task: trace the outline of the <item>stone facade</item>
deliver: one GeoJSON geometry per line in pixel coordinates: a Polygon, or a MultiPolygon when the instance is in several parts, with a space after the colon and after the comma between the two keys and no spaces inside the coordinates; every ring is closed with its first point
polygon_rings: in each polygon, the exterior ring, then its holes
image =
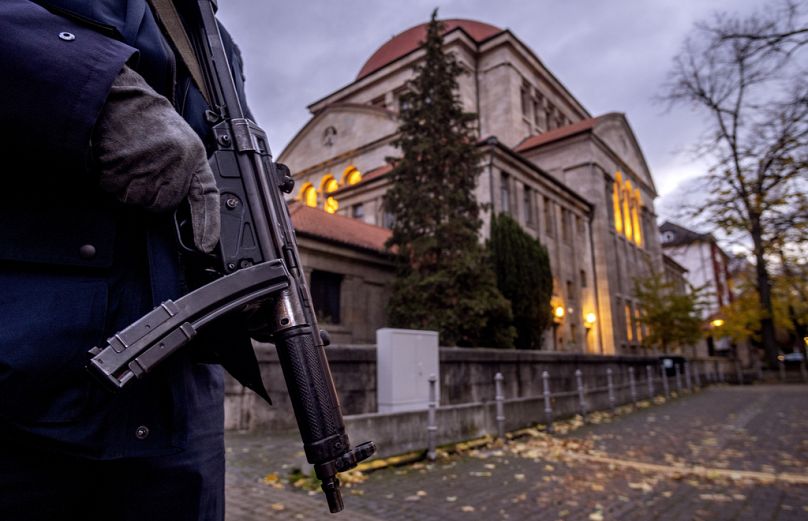
{"type": "MultiPolygon", "coordinates": [[[[466,109],[478,114],[482,169],[475,196],[487,206],[481,240],[488,235],[491,211],[509,213],[548,248],[554,277],[553,304],[560,316],[545,342],[546,350],[606,354],[641,354],[642,329],[637,321],[639,311],[632,297],[632,278],[662,264],[662,255],[656,232],[654,205],[657,190],[638,143],[624,115],[613,112],[594,118],[530,50],[508,30],[469,20],[447,20],[444,36],[445,49],[454,54],[466,72],[459,79],[458,97],[466,109]]],[[[309,106],[313,116],[278,158],[295,172],[299,201],[379,228],[390,224],[382,205],[389,178],[385,158],[399,154],[393,146],[402,96],[424,51],[418,46],[427,32],[424,24],[405,31],[380,47],[369,59],[355,81],[309,106]]],[[[336,266],[342,261],[332,258],[310,260],[336,266]]]]}

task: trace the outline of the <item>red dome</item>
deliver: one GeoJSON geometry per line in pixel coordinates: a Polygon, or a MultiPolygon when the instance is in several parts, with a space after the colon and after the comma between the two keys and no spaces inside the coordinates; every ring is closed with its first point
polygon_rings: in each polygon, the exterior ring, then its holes
{"type": "MultiPolygon", "coordinates": [[[[392,38],[378,49],[365,63],[357,75],[357,80],[366,76],[418,48],[426,39],[428,23],[424,23],[406,30],[392,38]]],[[[476,21],[461,19],[451,19],[441,21],[444,25],[444,35],[458,28],[462,28],[467,33],[476,41],[480,42],[502,31],[499,27],[476,21]]]]}

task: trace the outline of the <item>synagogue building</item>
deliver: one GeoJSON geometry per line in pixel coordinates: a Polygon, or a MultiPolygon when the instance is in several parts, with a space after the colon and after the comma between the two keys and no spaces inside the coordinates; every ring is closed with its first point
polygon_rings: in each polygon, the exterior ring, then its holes
{"type": "MultiPolygon", "coordinates": [[[[459,80],[459,96],[466,110],[477,114],[482,162],[476,197],[489,208],[483,214],[482,241],[489,233],[491,212],[509,214],[549,250],[553,275],[554,328],[545,335],[543,350],[611,354],[641,354],[644,329],[638,320],[640,309],[632,296],[633,277],[664,268],[654,212],[655,186],[637,138],[624,113],[591,114],[522,41],[508,30],[474,20],[445,20],[444,47],[456,56],[464,71],[459,80]]],[[[384,310],[394,269],[384,246],[392,219],[385,211],[382,198],[390,183],[386,159],[400,154],[393,144],[414,66],[423,59],[426,24],[407,29],[379,47],[360,68],[354,81],[308,106],[312,116],[277,159],[291,168],[296,180],[292,215],[320,318],[338,343],[375,342],[375,330],[386,325],[384,310]]]]}

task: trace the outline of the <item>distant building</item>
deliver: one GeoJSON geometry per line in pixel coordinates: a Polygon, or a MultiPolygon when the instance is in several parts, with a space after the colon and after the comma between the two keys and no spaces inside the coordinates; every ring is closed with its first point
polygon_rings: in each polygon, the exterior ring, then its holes
{"type": "MultiPolygon", "coordinates": [[[[690,285],[696,288],[705,288],[705,304],[701,313],[707,328],[713,321],[722,320],[719,309],[733,301],[733,295],[731,290],[730,257],[721,249],[716,240],[711,234],[698,233],[666,220],[659,228],[663,252],[687,270],[686,277],[690,285]]],[[[702,354],[727,354],[731,350],[730,339],[712,335],[707,337],[702,354]]]]}
{"type": "MultiPolygon", "coordinates": [[[[459,96],[466,110],[478,114],[482,170],[475,196],[490,209],[483,214],[482,239],[488,236],[491,212],[508,213],[549,249],[554,280],[553,303],[559,315],[557,326],[546,336],[544,349],[610,354],[641,353],[642,330],[638,322],[640,311],[632,295],[633,277],[663,266],[654,213],[655,186],[640,146],[624,115],[616,112],[593,117],[526,45],[508,30],[472,20],[445,20],[445,50],[454,53],[466,73],[459,78],[459,96]]],[[[341,235],[382,237],[384,229],[391,227],[391,216],[384,211],[383,196],[390,183],[386,158],[400,154],[392,145],[397,133],[399,112],[406,109],[407,82],[413,78],[413,68],[425,55],[420,45],[426,35],[426,23],[402,32],[376,50],[361,68],[354,81],[308,106],[313,115],[278,158],[290,167],[297,182],[295,222],[299,229],[303,214],[316,224],[301,232],[306,265],[314,266],[312,286],[329,281],[330,292],[341,291],[338,321],[334,310],[322,313],[351,341],[367,341],[370,330],[380,326],[381,301],[366,302],[364,295],[385,295],[384,276],[393,276],[383,250],[358,246],[341,235]],[[369,308],[374,309],[360,333],[342,317],[359,317],[369,308]]]]}

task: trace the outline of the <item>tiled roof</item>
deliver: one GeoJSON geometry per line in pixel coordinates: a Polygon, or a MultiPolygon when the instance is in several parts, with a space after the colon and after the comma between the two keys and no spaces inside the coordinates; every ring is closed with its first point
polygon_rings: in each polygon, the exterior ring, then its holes
{"type": "MultiPolygon", "coordinates": [[[[362,78],[420,47],[426,38],[428,24],[424,23],[406,30],[392,38],[380,47],[376,51],[366,62],[357,75],[357,80],[362,78]]],[[[498,27],[477,21],[461,19],[451,19],[441,21],[444,25],[444,35],[458,28],[462,29],[472,37],[475,41],[480,42],[503,31],[498,27]]]]}
{"type": "Polygon", "coordinates": [[[321,209],[309,207],[298,202],[291,202],[290,207],[292,223],[297,233],[302,233],[340,243],[383,253],[387,252],[384,245],[391,234],[390,230],[337,214],[330,214],[321,209]]]}
{"type": "Polygon", "coordinates": [[[517,152],[523,152],[539,146],[577,134],[591,130],[601,117],[593,117],[540,134],[530,136],[517,145],[514,149],[517,152]]]}

